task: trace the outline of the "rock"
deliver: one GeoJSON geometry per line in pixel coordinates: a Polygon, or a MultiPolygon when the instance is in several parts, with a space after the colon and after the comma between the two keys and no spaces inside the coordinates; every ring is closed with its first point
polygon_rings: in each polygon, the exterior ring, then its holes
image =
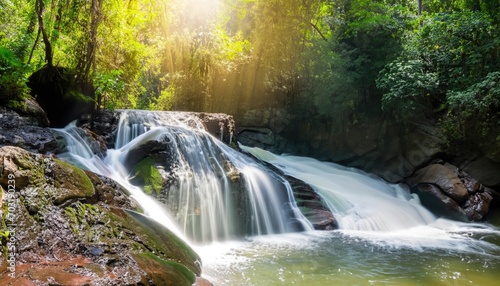
{"type": "Polygon", "coordinates": [[[467,222],[468,220],[468,216],[460,206],[452,199],[443,193],[441,189],[438,186],[431,183],[420,183],[411,187],[410,191],[418,195],[423,206],[424,206],[437,216],[455,220],[467,222]]]}
{"type": "Polygon", "coordinates": [[[481,193],[476,193],[469,197],[469,198],[466,202],[463,207],[468,217],[473,221],[480,221],[487,215],[490,208],[491,202],[493,198],[489,193],[485,192],[481,193]]]}
{"type": "Polygon", "coordinates": [[[213,286],[215,285],[208,280],[202,277],[197,277],[197,278],[194,284],[192,285],[195,286],[213,286]]]}
{"type": "Polygon", "coordinates": [[[35,99],[31,97],[30,97],[25,100],[25,107],[21,110],[19,110],[20,113],[29,117],[34,118],[37,122],[39,126],[44,127],[48,127],[50,123],[44,111],[35,99]]]}
{"type": "Polygon", "coordinates": [[[100,142],[104,142],[107,148],[114,148],[115,140],[115,131],[116,131],[119,118],[117,113],[107,110],[98,110],[90,114],[86,114],[81,117],[77,124],[80,127],[91,132],[93,138],[100,142]]]}
{"type": "MultiPolygon", "coordinates": [[[[199,258],[190,247],[163,226],[133,210],[137,209],[136,204],[127,197],[119,185],[111,180],[87,171],[85,172],[53,157],[34,154],[18,147],[0,147],[0,215],[2,219],[0,226],[0,233],[9,231],[16,241],[16,278],[12,279],[6,275],[1,275],[0,285],[192,285],[201,271],[199,258]]],[[[0,261],[0,273],[10,273],[5,255],[0,261]]],[[[1,239],[2,246],[6,247],[7,239],[1,239]]]]}
{"type": "Polygon", "coordinates": [[[453,171],[446,167],[442,165],[438,164],[432,164],[418,170],[410,177],[406,179],[407,184],[411,186],[423,183],[429,183],[437,185],[445,194],[461,204],[466,201],[468,197],[468,192],[466,188],[462,182],[453,171]]]}
{"type": "Polygon", "coordinates": [[[484,188],[479,182],[479,181],[473,178],[468,174],[466,172],[458,170],[456,167],[456,171],[459,177],[470,194],[474,194],[480,191],[484,188]]]}
{"type": "Polygon", "coordinates": [[[54,67],[46,65],[39,70],[35,72],[29,77],[27,85],[30,87],[32,94],[46,113],[52,127],[63,128],[72,121],[80,118],[83,114],[90,113],[94,108],[94,99],[93,97],[94,89],[90,83],[80,83],[75,80],[76,76],[70,69],[59,67],[54,67]]]}
{"type": "Polygon", "coordinates": [[[296,202],[303,215],[308,219],[316,230],[331,230],[338,229],[339,226],[337,221],[321,197],[306,183],[292,176],[285,176],[285,177],[292,187],[296,202]]]}
{"type": "Polygon", "coordinates": [[[484,185],[489,187],[493,187],[495,188],[500,187],[500,163],[491,160],[485,157],[480,157],[469,162],[465,162],[459,167],[469,174],[484,185]]]}
{"type": "Polygon", "coordinates": [[[0,130],[3,130],[0,134],[0,146],[17,146],[33,152],[46,154],[47,153],[53,153],[58,147],[58,142],[52,133],[49,128],[42,127],[38,119],[34,117],[26,117],[20,115],[14,111],[0,107],[0,130]]]}
{"type": "Polygon", "coordinates": [[[205,128],[205,130],[223,142],[227,144],[236,143],[236,127],[235,122],[232,116],[227,114],[219,113],[191,113],[198,117],[202,122],[205,128]]]}
{"type": "Polygon", "coordinates": [[[91,198],[95,193],[94,187],[91,181],[83,170],[80,169],[63,161],[57,159],[53,159],[54,161],[52,173],[54,177],[54,185],[57,189],[57,191],[49,195],[53,199],[55,204],[60,204],[70,199],[83,198],[91,198]]]}
{"type": "Polygon", "coordinates": [[[486,187],[484,190],[484,192],[489,194],[492,198],[491,206],[492,208],[496,208],[500,207],[500,192],[486,187]]]}
{"type": "Polygon", "coordinates": [[[271,109],[253,109],[245,112],[241,118],[239,118],[239,125],[244,126],[252,127],[256,127],[256,128],[269,126],[269,124],[271,117],[271,113],[272,113],[271,109]]]}
{"type": "Polygon", "coordinates": [[[237,138],[240,143],[246,146],[257,147],[264,149],[268,149],[276,144],[276,138],[274,134],[271,129],[267,128],[238,128],[238,133],[237,138]]]}

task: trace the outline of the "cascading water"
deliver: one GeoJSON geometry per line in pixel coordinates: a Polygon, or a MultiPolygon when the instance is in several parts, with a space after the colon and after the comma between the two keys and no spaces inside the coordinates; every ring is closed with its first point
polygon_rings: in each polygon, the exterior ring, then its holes
{"type": "Polygon", "coordinates": [[[184,113],[121,111],[114,149],[109,149],[103,158],[94,155],[85,132],[73,126],[57,131],[66,139],[68,152],[59,156],[92,171],[111,177],[123,185],[143,207],[146,213],[172,230],[185,239],[185,235],[203,244],[212,241],[226,241],[196,247],[204,262],[203,275],[218,285],[393,285],[496,285],[500,268],[500,231],[493,227],[481,224],[468,224],[436,219],[402,186],[391,185],[361,172],[307,158],[275,155],[260,149],[241,147],[256,157],[275,165],[285,173],[304,181],[313,187],[327,203],[339,222],[340,231],[290,233],[297,230],[312,230],[297,208],[289,185],[280,176],[270,173],[254,160],[235,151],[206,133],[197,118],[184,113]],[[146,154],[154,156],[157,164],[163,160],[164,164],[155,165],[161,175],[173,180],[156,196],[160,203],[129,182],[137,182],[133,168],[146,154]],[[242,241],[229,242],[225,240],[251,234],[257,235],[242,241]],[[258,234],[277,234],[263,236],[258,234]]]}
{"type": "Polygon", "coordinates": [[[350,169],[331,163],[320,162],[311,158],[291,156],[278,156],[258,148],[251,148],[243,147],[243,149],[257,157],[274,165],[286,173],[307,183],[317,191],[325,200],[337,219],[341,229],[373,231],[395,231],[428,224],[435,221],[435,217],[419,204],[418,197],[414,197],[401,185],[389,185],[380,179],[369,176],[357,170],[350,169]]]}
{"type": "Polygon", "coordinates": [[[302,180],[314,188],[326,202],[339,222],[340,229],[335,231],[318,231],[254,237],[246,241],[211,245],[197,249],[204,262],[204,275],[217,285],[407,285],[497,285],[500,268],[500,230],[488,225],[457,222],[436,218],[419,204],[418,197],[414,197],[402,186],[388,184],[381,180],[362,172],[309,158],[273,154],[257,148],[241,147],[261,160],[272,164],[287,174],[302,180]]]}
{"type": "Polygon", "coordinates": [[[311,224],[305,219],[296,206],[290,185],[282,178],[275,174],[270,174],[254,160],[236,151],[209,135],[198,118],[188,113],[132,111],[120,111],[120,118],[116,135],[115,149],[108,150],[106,156],[102,159],[93,154],[81,130],[72,125],[58,131],[67,143],[68,152],[60,156],[74,163],[92,171],[112,178],[126,187],[145,210],[147,214],[164,223],[171,229],[179,228],[181,233],[194,240],[203,243],[249,235],[271,234],[313,229],[311,224]],[[160,168],[161,175],[170,178],[172,182],[157,194],[158,200],[164,204],[173,218],[163,212],[150,210],[163,208],[129,181],[134,179],[134,167],[151,151],[157,152],[153,156],[161,157],[163,161],[160,168]],[[157,147],[151,147],[151,142],[155,143],[157,147]]]}

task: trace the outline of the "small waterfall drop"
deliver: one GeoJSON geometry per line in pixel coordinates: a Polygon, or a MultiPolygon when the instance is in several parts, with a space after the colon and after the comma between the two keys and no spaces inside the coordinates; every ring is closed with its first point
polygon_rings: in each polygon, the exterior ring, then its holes
{"type": "Polygon", "coordinates": [[[316,190],[325,200],[339,222],[339,228],[347,230],[378,231],[396,231],[428,224],[435,221],[435,217],[426,209],[420,205],[418,198],[411,195],[408,190],[399,185],[390,185],[382,180],[366,174],[360,171],[343,167],[333,163],[321,162],[311,158],[291,156],[279,156],[258,148],[241,147],[258,158],[274,165],[287,174],[304,181],[316,190]]]}
{"type": "Polygon", "coordinates": [[[312,230],[312,226],[297,208],[289,183],[278,175],[272,173],[255,160],[229,147],[206,132],[201,121],[191,113],[134,111],[119,111],[120,117],[116,134],[115,149],[109,149],[103,159],[93,154],[83,131],[73,124],[63,129],[56,130],[66,141],[68,152],[59,155],[64,159],[91,171],[110,177],[126,188],[148,215],[159,221],[182,237],[201,243],[226,240],[248,235],[272,234],[308,230],[312,230]],[[161,166],[157,166],[162,177],[168,177],[171,183],[156,194],[157,201],[130,182],[134,180],[134,168],[150,151],[157,157],[161,157],[161,166]]]}

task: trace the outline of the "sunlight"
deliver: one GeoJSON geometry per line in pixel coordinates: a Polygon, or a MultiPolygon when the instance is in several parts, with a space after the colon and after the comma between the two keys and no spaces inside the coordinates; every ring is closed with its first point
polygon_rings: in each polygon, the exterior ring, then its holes
{"type": "Polygon", "coordinates": [[[189,0],[185,2],[187,2],[187,6],[192,8],[192,11],[200,11],[206,14],[209,14],[213,12],[213,11],[217,11],[217,9],[220,3],[220,0],[189,0]]]}
{"type": "Polygon", "coordinates": [[[216,16],[219,9],[220,0],[181,0],[183,1],[176,0],[175,8],[174,9],[176,12],[176,16],[179,20],[181,24],[182,28],[188,28],[198,30],[203,30],[208,29],[211,23],[216,20],[216,16]]]}

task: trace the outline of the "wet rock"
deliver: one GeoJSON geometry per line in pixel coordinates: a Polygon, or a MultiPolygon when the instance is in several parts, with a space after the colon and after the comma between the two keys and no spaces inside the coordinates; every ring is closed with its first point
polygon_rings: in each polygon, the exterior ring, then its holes
{"type": "MultiPolygon", "coordinates": [[[[139,213],[124,208],[137,209],[136,204],[125,195],[119,185],[111,180],[79,169],[55,158],[32,153],[16,147],[0,147],[0,218],[0,232],[9,231],[16,241],[16,279],[8,278],[7,257],[0,259],[0,285],[191,285],[201,270],[199,258],[194,251],[166,228],[139,213]],[[7,191],[12,189],[11,185],[15,185],[15,191],[7,191]]],[[[0,238],[3,251],[7,252],[7,238],[0,238]]]]}
{"type": "MultiPolygon", "coordinates": [[[[78,122],[78,126],[82,128],[91,132],[93,138],[102,144],[104,142],[107,148],[114,148],[115,140],[115,132],[117,128],[118,120],[118,114],[114,112],[107,110],[98,110],[91,114],[86,114],[82,116],[78,122]]],[[[103,149],[103,146],[99,146],[103,149]]]]}
{"type": "Polygon", "coordinates": [[[214,286],[214,284],[210,282],[210,281],[202,277],[197,277],[196,282],[192,285],[195,286],[214,286]]]}
{"type": "Polygon", "coordinates": [[[479,157],[469,162],[462,163],[461,169],[462,169],[480,182],[484,185],[490,187],[500,187],[500,162],[496,162],[488,158],[484,157],[479,157]]]}
{"type": "Polygon", "coordinates": [[[424,206],[437,216],[446,218],[465,222],[469,221],[467,215],[457,202],[456,202],[445,194],[443,192],[437,185],[430,183],[420,183],[410,188],[410,191],[418,195],[423,206],[424,206]]]}
{"type": "Polygon", "coordinates": [[[227,144],[236,143],[236,125],[234,120],[232,116],[227,114],[219,113],[191,113],[199,118],[202,122],[204,126],[206,131],[213,135],[215,137],[227,144]]]}
{"type": "Polygon", "coordinates": [[[49,128],[44,127],[43,123],[38,122],[42,119],[37,118],[36,115],[22,116],[14,111],[0,107],[0,130],[2,130],[0,137],[0,146],[15,146],[23,148],[30,151],[44,154],[49,153],[53,153],[58,147],[58,142],[52,133],[49,128]]]}
{"type": "Polygon", "coordinates": [[[471,220],[476,221],[480,221],[488,214],[493,197],[487,192],[481,193],[476,193],[469,197],[469,198],[466,202],[463,207],[467,215],[471,220]]]}
{"type": "Polygon", "coordinates": [[[473,179],[470,175],[463,171],[459,171],[459,177],[470,194],[474,194],[480,191],[484,188],[479,182],[479,181],[474,178],[473,179]]]}
{"type": "Polygon", "coordinates": [[[492,208],[496,208],[500,207],[500,192],[490,188],[485,187],[484,192],[489,194],[492,198],[491,206],[492,208]]]}
{"type": "Polygon", "coordinates": [[[291,176],[285,176],[292,188],[297,205],[303,214],[311,223],[316,230],[329,230],[338,229],[338,223],[337,221],[323,200],[309,185],[298,179],[291,176]]]}
{"type": "Polygon", "coordinates": [[[462,182],[453,171],[446,167],[442,165],[438,164],[432,164],[418,170],[410,177],[406,179],[407,184],[411,186],[423,183],[428,183],[437,185],[445,194],[461,204],[466,201],[468,197],[468,192],[466,188],[462,182]]]}

